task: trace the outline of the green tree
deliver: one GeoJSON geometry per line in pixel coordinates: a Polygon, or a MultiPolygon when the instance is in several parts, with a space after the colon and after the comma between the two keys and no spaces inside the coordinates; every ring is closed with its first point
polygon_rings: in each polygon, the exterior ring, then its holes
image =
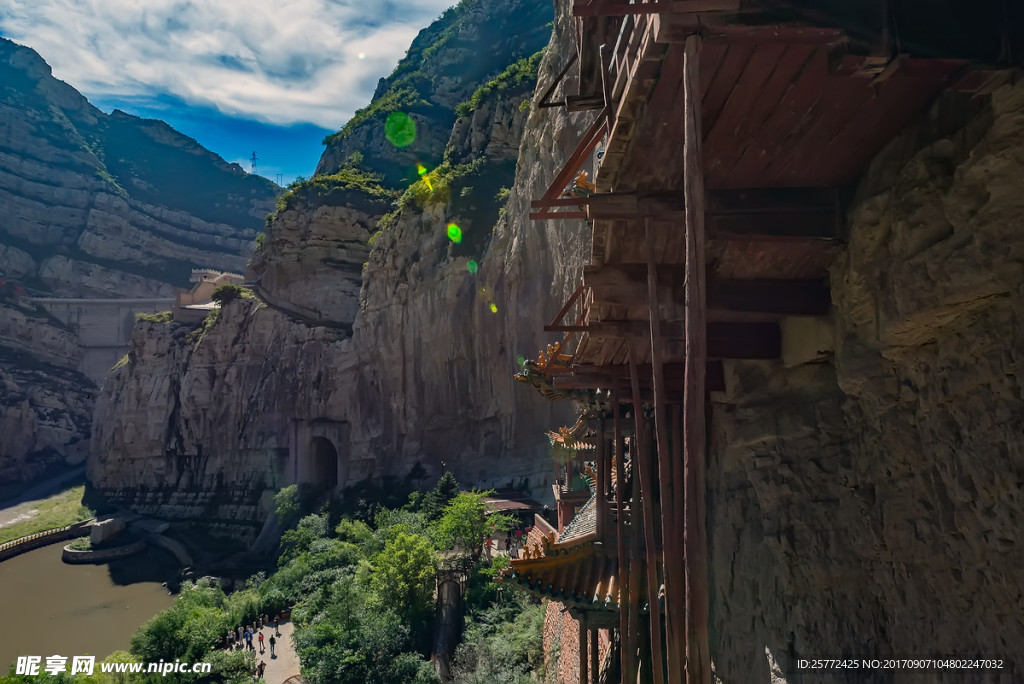
{"type": "Polygon", "coordinates": [[[282,535],[280,547],[282,551],[279,561],[280,566],[287,564],[290,560],[309,551],[314,542],[327,536],[328,524],[327,515],[313,514],[302,518],[295,529],[285,531],[282,535]]]}
{"type": "Polygon", "coordinates": [[[437,558],[429,541],[424,536],[400,532],[384,545],[383,550],[371,557],[368,587],[371,591],[370,602],[381,608],[390,607],[403,617],[415,621],[430,613],[432,606],[437,558]]]}
{"type": "Polygon", "coordinates": [[[243,297],[247,294],[247,290],[241,286],[231,283],[226,283],[215,288],[211,295],[211,299],[223,306],[230,302],[243,297]]]}
{"type": "Polygon", "coordinates": [[[433,521],[440,518],[446,505],[459,493],[459,485],[453,474],[445,470],[433,489],[424,497],[422,511],[429,521],[433,521]]]}
{"type": "Polygon", "coordinates": [[[275,507],[275,511],[282,529],[287,529],[293,526],[299,519],[301,509],[299,491],[298,485],[292,484],[282,489],[274,495],[273,503],[275,507]]]}
{"type": "Polygon", "coordinates": [[[474,553],[481,549],[487,529],[486,506],[483,500],[483,495],[475,493],[459,493],[445,507],[440,518],[436,523],[434,538],[436,547],[440,550],[453,550],[464,553],[474,553]]]}

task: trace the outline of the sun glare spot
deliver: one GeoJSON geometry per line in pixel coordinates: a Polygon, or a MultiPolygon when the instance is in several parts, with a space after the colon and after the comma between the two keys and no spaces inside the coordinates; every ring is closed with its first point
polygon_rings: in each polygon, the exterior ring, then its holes
{"type": "Polygon", "coordinates": [[[454,223],[450,223],[447,227],[447,235],[450,240],[455,243],[460,243],[462,240],[462,231],[460,227],[454,223]]]}
{"type": "Polygon", "coordinates": [[[477,273],[479,267],[476,261],[472,260],[469,260],[466,265],[467,271],[472,274],[477,273]]]}

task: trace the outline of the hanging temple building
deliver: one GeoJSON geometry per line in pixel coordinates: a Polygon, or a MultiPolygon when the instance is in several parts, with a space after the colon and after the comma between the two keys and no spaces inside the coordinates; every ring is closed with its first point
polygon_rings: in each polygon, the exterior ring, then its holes
{"type": "Polygon", "coordinates": [[[533,202],[532,219],[579,219],[593,227],[591,257],[579,287],[545,329],[560,337],[517,377],[553,400],[575,400],[583,411],[578,424],[550,433],[556,470],[557,529],[538,518],[521,558],[512,560],[501,581],[550,599],[546,634],[559,642],[562,661],[557,681],[711,683],[706,484],[709,394],[724,388],[723,360],[780,358],[784,351],[783,318],[827,316],[831,305],[827,267],[843,245],[845,203],[875,154],[947,91],[969,98],[1001,84],[1013,51],[1021,49],[1020,9],[997,0],[966,3],[947,0],[677,0],[657,2],[614,0],[558,0],[571,3],[577,50],[538,105],[592,113],[575,149],[542,197],[533,202]],[[552,101],[559,81],[564,81],[565,99],[552,101]]]}

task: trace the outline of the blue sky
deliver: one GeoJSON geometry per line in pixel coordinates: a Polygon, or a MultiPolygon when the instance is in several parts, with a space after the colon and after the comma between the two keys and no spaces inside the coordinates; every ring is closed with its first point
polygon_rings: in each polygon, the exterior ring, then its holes
{"type": "Polygon", "coordinates": [[[288,184],[297,175],[311,176],[322,151],[321,138],[340,128],[357,109],[367,104],[379,78],[390,73],[417,33],[455,1],[447,0],[0,0],[0,35],[34,49],[52,66],[54,75],[82,92],[94,105],[107,112],[117,108],[144,117],[162,119],[228,160],[249,169],[251,152],[258,154],[257,173],[288,184]]]}

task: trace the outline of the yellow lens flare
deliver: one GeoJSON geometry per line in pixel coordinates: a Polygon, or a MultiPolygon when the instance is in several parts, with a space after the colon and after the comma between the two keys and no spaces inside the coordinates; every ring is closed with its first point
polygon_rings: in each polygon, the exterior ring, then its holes
{"type": "Polygon", "coordinates": [[[492,302],[489,307],[490,311],[493,313],[497,313],[498,309],[497,305],[496,304],[492,302]]]}
{"type": "Polygon", "coordinates": [[[427,172],[427,168],[421,163],[417,163],[416,167],[418,175],[423,175],[427,172]]]}
{"type": "Polygon", "coordinates": [[[454,223],[450,223],[447,227],[447,235],[450,240],[455,243],[460,243],[462,240],[462,231],[460,227],[454,223]]]}

